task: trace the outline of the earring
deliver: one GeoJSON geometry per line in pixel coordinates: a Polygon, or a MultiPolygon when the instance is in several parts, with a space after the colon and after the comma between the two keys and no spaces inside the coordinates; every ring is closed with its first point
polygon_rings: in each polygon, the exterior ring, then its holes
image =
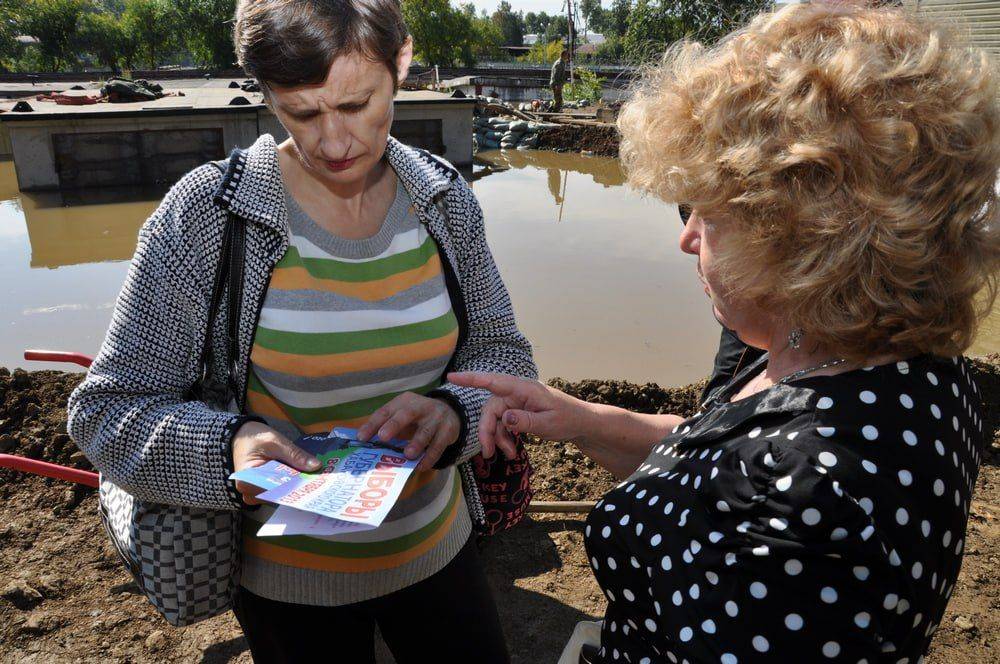
{"type": "Polygon", "coordinates": [[[804,334],[803,330],[800,328],[795,328],[789,333],[788,338],[789,346],[793,349],[799,349],[801,340],[804,334]]]}

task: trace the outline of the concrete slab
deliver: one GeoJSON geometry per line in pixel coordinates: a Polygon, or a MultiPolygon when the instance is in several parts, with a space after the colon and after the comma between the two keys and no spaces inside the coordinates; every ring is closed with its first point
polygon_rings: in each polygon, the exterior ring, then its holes
{"type": "MultiPolygon", "coordinates": [[[[104,181],[130,180],[119,173],[123,167],[134,169],[125,174],[139,179],[134,184],[151,184],[146,180],[172,179],[175,169],[186,170],[188,156],[196,165],[212,158],[221,158],[234,147],[247,147],[262,133],[270,133],[280,142],[288,135],[264,102],[262,94],[221,87],[183,88],[184,96],[165,97],[154,101],[120,104],[102,103],[85,106],[59,105],[49,101],[29,100],[34,111],[12,111],[13,101],[0,102],[0,136],[0,154],[13,154],[20,189],[25,191],[55,189],[78,186],[103,186],[104,181]],[[174,158],[168,136],[176,136],[182,152],[180,160],[174,158]],[[160,160],[170,161],[160,169],[138,168],[160,160]],[[247,100],[243,105],[229,105],[233,97],[247,100]]],[[[457,166],[472,164],[472,125],[475,100],[432,91],[401,91],[396,98],[393,130],[406,142],[440,153],[457,166]]]]}

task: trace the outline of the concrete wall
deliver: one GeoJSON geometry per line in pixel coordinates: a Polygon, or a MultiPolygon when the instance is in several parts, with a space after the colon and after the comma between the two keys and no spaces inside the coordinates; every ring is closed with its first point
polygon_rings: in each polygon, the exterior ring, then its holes
{"type": "MultiPolygon", "coordinates": [[[[67,185],[59,177],[60,164],[55,149],[55,135],[78,134],[172,132],[193,135],[191,130],[220,129],[222,136],[222,157],[235,147],[249,147],[262,133],[271,133],[279,142],[287,138],[287,133],[270,110],[262,107],[239,113],[231,112],[170,116],[92,117],[68,114],[52,119],[22,119],[0,122],[0,127],[10,138],[10,152],[14,158],[19,188],[24,191],[56,189],[67,185]]],[[[466,103],[426,103],[412,102],[396,103],[394,120],[439,120],[442,127],[440,141],[432,140],[426,145],[443,145],[442,155],[458,167],[472,164],[473,99],[466,103]]],[[[131,142],[120,136],[109,138],[108,145],[101,145],[101,150],[114,152],[116,143],[120,148],[120,159],[136,159],[127,147],[131,142]]],[[[74,145],[73,141],[62,138],[61,145],[74,145]]],[[[65,155],[61,163],[66,167],[65,155]]]]}
{"type": "Polygon", "coordinates": [[[456,166],[465,166],[472,163],[473,109],[474,103],[471,99],[469,104],[398,104],[395,109],[394,121],[437,119],[441,119],[442,129],[443,157],[456,166]]]}
{"type": "Polygon", "coordinates": [[[19,188],[24,191],[58,189],[60,185],[53,135],[79,133],[164,131],[198,129],[222,129],[223,152],[237,146],[247,146],[257,138],[257,113],[226,113],[167,117],[132,117],[120,118],[110,117],[75,119],[71,116],[48,120],[8,122],[4,124],[9,132],[19,188]]]}

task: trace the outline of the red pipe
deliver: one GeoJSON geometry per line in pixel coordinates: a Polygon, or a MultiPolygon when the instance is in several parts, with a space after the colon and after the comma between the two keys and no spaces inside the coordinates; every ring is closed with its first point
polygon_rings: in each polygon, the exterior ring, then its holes
{"type": "Polygon", "coordinates": [[[97,488],[99,484],[98,473],[77,469],[14,455],[0,454],[0,467],[5,467],[20,471],[32,473],[81,484],[92,487],[97,488]]]}
{"type": "MultiPolygon", "coordinates": [[[[0,454],[0,467],[4,467],[81,484],[92,487],[97,488],[99,484],[99,478],[97,473],[68,467],[14,455],[0,454]]],[[[24,350],[24,360],[73,363],[89,368],[93,359],[85,354],[70,352],[42,350],[24,350]]]]}
{"type": "Polygon", "coordinates": [[[94,359],[89,356],[79,353],[59,351],[39,350],[24,350],[24,360],[74,363],[85,367],[89,367],[94,359]]]}

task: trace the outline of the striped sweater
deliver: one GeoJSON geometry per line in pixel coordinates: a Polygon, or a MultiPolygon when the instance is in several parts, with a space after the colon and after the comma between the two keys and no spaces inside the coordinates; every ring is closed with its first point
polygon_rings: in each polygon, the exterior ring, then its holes
{"type": "MultiPolygon", "coordinates": [[[[247,400],[248,412],[264,417],[270,425],[293,440],[303,433],[326,432],[336,426],[359,426],[375,410],[405,390],[423,394],[437,388],[458,341],[458,324],[446,287],[436,244],[419,221],[401,183],[378,234],[360,241],[335,237],[308,217],[290,195],[286,199],[291,243],[274,270],[264,302],[251,353],[251,371],[247,400]]],[[[244,568],[241,584],[256,594],[283,602],[333,606],[381,596],[425,579],[450,561],[468,538],[472,526],[454,466],[413,475],[383,525],[374,531],[329,537],[290,536],[257,538],[259,526],[274,512],[271,506],[245,512],[243,539],[244,568]]]]}

